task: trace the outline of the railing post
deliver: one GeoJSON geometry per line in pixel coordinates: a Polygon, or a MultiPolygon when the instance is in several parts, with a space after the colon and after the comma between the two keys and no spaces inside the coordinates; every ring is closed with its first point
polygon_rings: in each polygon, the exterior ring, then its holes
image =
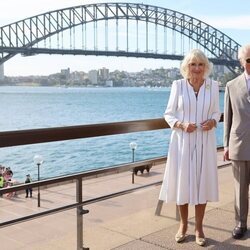
{"type": "Polygon", "coordinates": [[[132,184],[134,184],[134,169],[132,169],[132,184]]]}
{"type": "Polygon", "coordinates": [[[156,216],[160,216],[163,204],[163,201],[162,200],[158,200],[158,201],[155,213],[156,216]]]}
{"type": "MultiPolygon", "coordinates": [[[[160,216],[162,208],[164,202],[162,200],[158,200],[157,206],[155,211],[155,215],[158,216],[160,216]]],[[[179,221],[180,221],[180,217],[178,207],[176,204],[176,220],[179,221]]]]}
{"type": "MultiPolygon", "coordinates": [[[[83,245],[83,214],[88,213],[88,210],[83,210],[82,206],[78,206],[77,209],[77,250],[90,249],[88,248],[84,248],[83,245]]],[[[81,203],[82,201],[82,178],[77,178],[76,183],[76,201],[77,203],[81,203]]]]}
{"type": "Polygon", "coordinates": [[[178,205],[176,205],[176,220],[179,221],[180,221],[180,216],[179,212],[178,205]]]}

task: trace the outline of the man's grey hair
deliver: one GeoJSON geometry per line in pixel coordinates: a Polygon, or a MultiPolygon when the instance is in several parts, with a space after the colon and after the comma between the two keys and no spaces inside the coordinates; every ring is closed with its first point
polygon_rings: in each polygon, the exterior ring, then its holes
{"type": "Polygon", "coordinates": [[[250,44],[246,44],[248,45],[245,45],[239,48],[238,53],[238,58],[241,63],[244,62],[246,55],[250,50],[250,44]]]}

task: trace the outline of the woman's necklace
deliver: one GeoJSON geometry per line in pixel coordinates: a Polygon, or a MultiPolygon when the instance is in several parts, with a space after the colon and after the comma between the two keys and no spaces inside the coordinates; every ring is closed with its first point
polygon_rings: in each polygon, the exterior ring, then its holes
{"type": "Polygon", "coordinates": [[[200,84],[201,83],[195,84],[194,84],[189,81],[190,86],[191,85],[196,96],[198,95],[200,87],[201,87],[202,83],[200,84]]]}

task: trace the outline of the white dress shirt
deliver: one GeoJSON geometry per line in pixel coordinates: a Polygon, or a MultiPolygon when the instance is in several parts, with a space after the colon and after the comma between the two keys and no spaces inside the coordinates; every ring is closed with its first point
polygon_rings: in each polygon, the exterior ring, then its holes
{"type": "Polygon", "coordinates": [[[245,71],[245,75],[248,89],[249,95],[250,93],[250,75],[248,75],[245,71]]]}

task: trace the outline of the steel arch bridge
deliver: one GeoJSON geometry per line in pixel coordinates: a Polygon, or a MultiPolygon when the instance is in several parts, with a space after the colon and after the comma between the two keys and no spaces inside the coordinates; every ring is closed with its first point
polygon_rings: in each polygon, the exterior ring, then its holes
{"type": "Polygon", "coordinates": [[[155,6],[141,4],[125,3],[98,3],[71,7],[48,12],[34,16],[0,27],[0,65],[20,53],[25,56],[37,54],[57,54],[90,55],[120,56],[133,57],[156,58],[177,60],[181,60],[186,51],[192,48],[201,48],[214,64],[225,65],[230,71],[235,72],[240,67],[237,57],[237,53],[240,46],[238,43],[217,29],[191,16],[172,10],[155,6]]]}

